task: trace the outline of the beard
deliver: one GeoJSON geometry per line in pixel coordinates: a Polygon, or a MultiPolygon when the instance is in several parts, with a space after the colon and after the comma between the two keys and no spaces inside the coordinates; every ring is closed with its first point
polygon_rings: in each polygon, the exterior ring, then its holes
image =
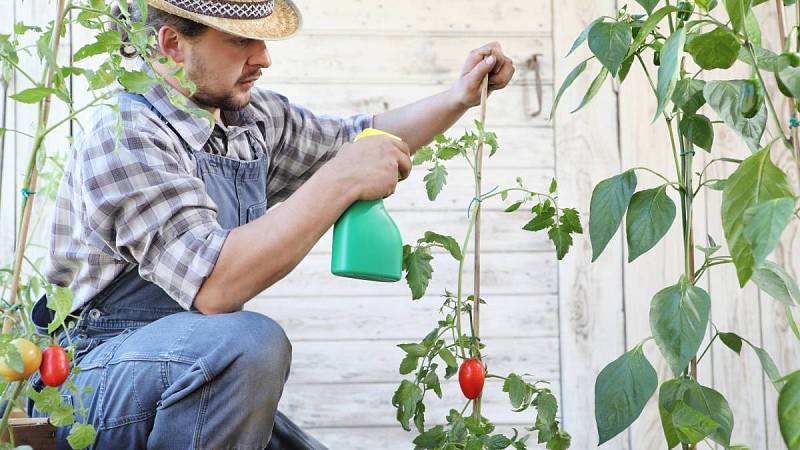
{"type": "MultiPolygon", "coordinates": [[[[190,98],[201,107],[208,107],[217,108],[227,111],[238,111],[246,107],[250,102],[251,97],[249,92],[240,98],[237,97],[233,88],[225,93],[212,92],[207,86],[216,84],[214,78],[208,76],[209,72],[205,63],[196,53],[192,58],[191,68],[187,68],[187,78],[191,80],[195,83],[196,87],[195,93],[190,98]]],[[[254,74],[249,74],[242,77],[241,80],[254,76],[254,74]]]]}

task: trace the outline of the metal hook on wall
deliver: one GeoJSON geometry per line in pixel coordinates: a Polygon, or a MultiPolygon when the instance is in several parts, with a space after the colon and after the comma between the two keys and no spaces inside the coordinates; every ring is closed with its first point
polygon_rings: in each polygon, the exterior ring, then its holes
{"type": "Polygon", "coordinates": [[[530,114],[530,117],[536,117],[541,114],[543,106],[543,92],[539,57],[543,54],[536,53],[526,60],[526,64],[527,68],[533,71],[535,76],[535,88],[538,105],[538,108],[530,114]]]}

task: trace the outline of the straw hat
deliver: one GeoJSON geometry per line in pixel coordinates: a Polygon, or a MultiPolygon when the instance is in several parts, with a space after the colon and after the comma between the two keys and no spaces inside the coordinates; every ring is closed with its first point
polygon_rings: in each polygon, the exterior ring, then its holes
{"type": "Polygon", "coordinates": [[[172,14],[206,25],[224,32],[243,37],[261,40],[279,40],[289,38],[298,32],[301,27],[302,19],[301,13],[292,0],[147,0],[148,5],[172,14]]]}

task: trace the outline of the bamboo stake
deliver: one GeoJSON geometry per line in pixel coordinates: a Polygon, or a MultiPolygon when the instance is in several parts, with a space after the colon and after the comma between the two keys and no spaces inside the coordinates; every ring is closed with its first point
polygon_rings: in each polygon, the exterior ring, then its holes
{"type": "MultiPolygon", "coordinates": [[[[473,334],[479,341],[480,331],[480,231],[480,225],[481,201],[477,201],[475,212],[474,258],[474,283],[473,306],[473,334]]],[[[484,134],[482,131],[477,152],[475,169],[476,173],[475,198],[480,199],[481,193],[482,162],[484,143],[484,134]]],[[[486,106],[488,94],[488,75],[483,79],[481,87],[481,104],[480,121],[482,127],[485,131],[486,106]]],[[[475,399],[473,411],[473,416],[480,421],[481,400],[483,395],[479,395],[479,397],[475,399]]]]}
{"type": "MultiPolygon", "coordinates": [[[[780,47],[781,45],[781,52],[786,47],[787,33],[786,34],[785,13],[783,0],[775,0],[777,16],[780,47]]],[[[797,127],[792,127],[790,130],[791,137],[794,153],[795,164],[798,174],[798,178],[797,182],[800,186],[800,134],[797,127]]],[[[796,110],[796,102],[794,98],[789,98],[788,101],[790,114],[794,114],[796,110]]]]}
{"type": "MultiPolygon", "coordinates": [[[[22,264],[27,243],[27,238],[31,214],[34,202],[34,197],[30,195],[23,198],[23,212],[20,231],[15,251],[15,257],[10,302],[12,306],[16,303],[20,280],[22,264]]],[[[24,188],[26,192],[36,192],[38,173],[35,162],[37,153],[40,149],[45,138],[42,134],[46,128],[49,116],[51,94],[48,94],[40,105],[40,110],[38,128],[29,165],[30,175],[24,188]]],[[[53,59],[57,60],[65,6],[65,0],[59,0],[51,40],[51,49],[53,53],[53,59]]],[[[52,63],[48,68],[45,87],[52,86],[55,68],[52,63]]],[[[10,317],[6,316],[3,322],[2,334],[11,332],[12,321],[10,317]]]]}

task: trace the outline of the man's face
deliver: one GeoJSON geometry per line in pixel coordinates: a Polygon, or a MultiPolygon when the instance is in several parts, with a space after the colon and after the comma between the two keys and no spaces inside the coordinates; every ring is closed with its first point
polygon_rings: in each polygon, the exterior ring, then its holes
{"type": "Polygon", "coordinates": [[[264,41],[243,38],[209,28],[204,34],[188,43],[186,57],[184,64],[188,78],[196,84],[197,88],[192,100],[202,107],[211,107],[226,110],[239,110],[245,107],[250,101],[251,96],[250,91],[260,74],[261,69],[271,66],[271,60],[264,41]]]}

